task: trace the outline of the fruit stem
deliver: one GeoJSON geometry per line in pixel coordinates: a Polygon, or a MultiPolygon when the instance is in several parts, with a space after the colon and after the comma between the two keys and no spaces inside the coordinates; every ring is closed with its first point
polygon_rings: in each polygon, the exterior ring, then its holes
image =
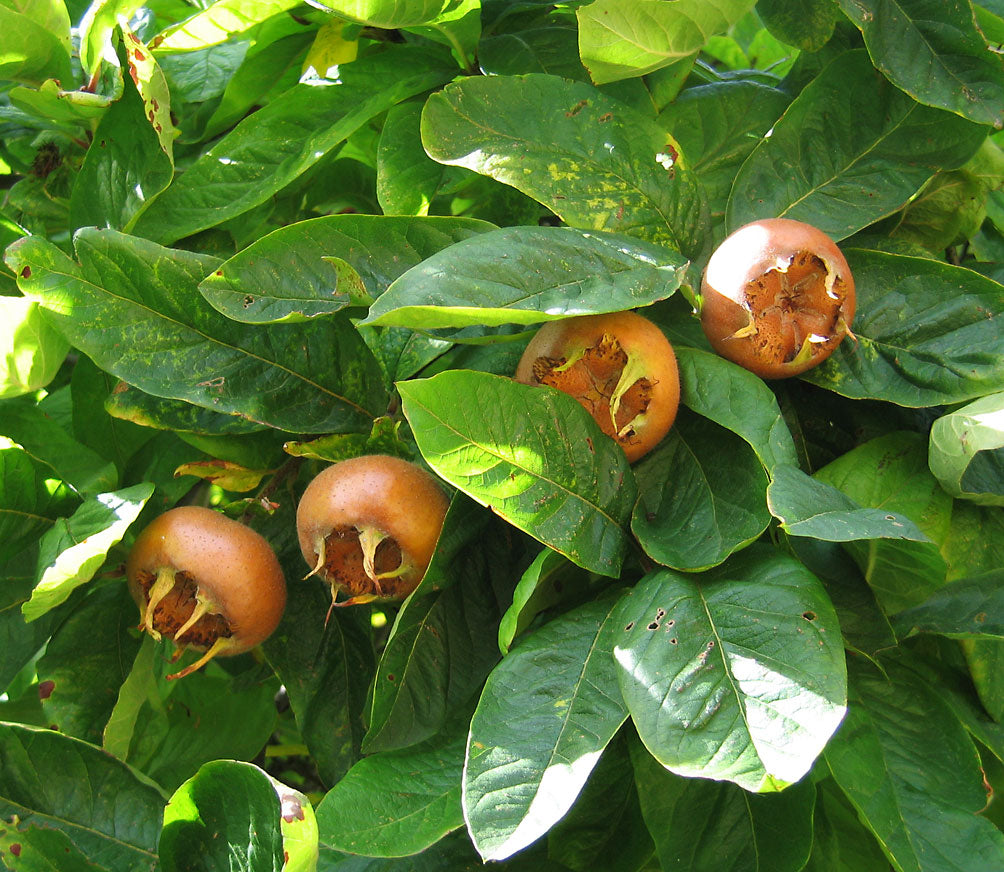
{"type": "Polygon", "coordinates": [[[153,621],[155,609],[162,599],[174,589],[176,572],[172,567],[167,566],[159,568],[156,580],[149,590],[146,607],[143,614],[143,625],[155,640],[160,641],[161,633],[155,629],[153,621]]]}

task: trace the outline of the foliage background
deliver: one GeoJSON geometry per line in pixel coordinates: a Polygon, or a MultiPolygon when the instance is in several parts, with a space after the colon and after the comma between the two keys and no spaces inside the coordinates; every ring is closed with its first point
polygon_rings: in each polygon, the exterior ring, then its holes
{"type": "Polygon", "coordinates": [[[0,350],[0,860],[10,869],[430,870],[479,868],[488,859],[509,870],[997,871],[1004,867],[1004,726],[1004,336],[1003,5],[997,0],[599,0],[554,4],[523,0],[191,0],[0,0],[0,350]],[[277,550],[290,587],[285,619],[263,648],[169,683],[168,648],[140,635],[121,572],[131,540],[150,518],[178,502],[210,504],[262,531],[277,550]],[[711,353],[694,315],[702,265],[729,229],[769,215],[797,218],[824,228],[845,250],[859,288],[854,340],[801,379],[767,383],[711,353]],[[297,497],[324,463],[371,451],[424,463],[453,497],[436,556],[421,586],[405,603],[328,611],[329,592],[306,574],[292,528],[297,497]],[[670,436],[634,468],[569,397],[509,380],[524,344],[543,320],[640,307],[675,344],[684,402],[670,436]]]}

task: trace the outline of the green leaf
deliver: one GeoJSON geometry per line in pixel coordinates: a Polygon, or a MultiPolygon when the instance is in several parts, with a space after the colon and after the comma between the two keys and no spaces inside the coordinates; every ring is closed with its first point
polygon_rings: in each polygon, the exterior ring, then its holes
{"type": "Polygon", "coordinates": [[[324,783],[333,784],[356,762],[363,730],[359,716],[374,673],[374,658],[368,610],[336,609],[325,619],[332,601],[327,586],[313,580],[289,583],[287,606],[279,628],[262,644],[267,659],[287,691],[297,726],[324,783]]]}
{"type": "Polygon", "coordinates": [[[851,696],[847,719],[826,751],[826,760],[835,779],[867,827],[874,833],[897,869],[927,872],[988,872],[999,869],[1004,855],[1004,835],[989,821],[977,815],[987,802],[976,749],[954,714],[928,684],[902,669],[889,670],[889,679],[862,667],[852,671],[851,696]]]}
{"type": "Polygon", "coordinates": [[[972,4],[961,0],[837,0],[844,13],[860,29],[873,64],[897,86],[921,103],[942,108],[982,124],[989,124],[999,129],[1004,125],[1004,75],[998,58],[990,52],[974,20],[972,4]]]}
{"type": "Polygon", "coordinates": [[[452,713],[469,708],[499,656],[496,648],[481,641],[495,635],[512,560],[500,522],[462,495],[452,500],[434,556],[420,586],[399,610],[377,666],[368,713],[368,729],[361,746],[366,753],[400,749],[432,737],[443,729],[452,713]]]}
{"type": "Polygon", "coordinates": [[[464,826],[461,804],[461,779],[468,726],[464,723],[445,734],[408,749],[377,753],[358,762],[323,798],[317,808],[320,838],[326,847],[355,854],[383,857],[403,857],[421,852],[451,831],[464,826]]]}
{"type": "Polygon", "coordinates": [[[165,872],[180,872],[184,870],[229,870],[237,868],[251,872],[280,872],[284,863],[282,837],[280,827],[280,804],[276,791],[267,775],[255,766],[237,761],[217,760],[204,765],[197,775],[187,781],[174,793],[164,812],[164,825],[159,844],[160,861],[165,872]]]}
{"type": "Polygon", "coordinates": [[[932,471],[946,491],[956,498],[966,499],[981,505],[1004,506],[1004,392],[998,392],[979,399],[936,420],[932,425],[929,440],[929,464],[932,471]]]}
{"type": "Polygon", "coordinates": [[[638,786],[642,810],[653,837],[662,868],[698,870],[720,868],[741,869],[753,872],[798,872],[806,862],[813,839],[813,815],[815,788],[809,779],[776,794],[752,795],[729,783],[697,778],[683,778],[666,770],[638,742],[631,745],[635,780],[638,786]]]}
{"type": "Polygon", "coordinates": [[[873,835],[862,825],[853,807],[842,794],[832,779],[826,779],[817,786],[817,799],[813,817],[813,836],[812,853],[804,872],[889,872],[889,863],[873,835]]]}
{"type": "Polygon", "coordinates": [[[355,432],[369,429],[373,420],[387,405],[379,367],[350,323],[331,319],[312,325],[275,325],[263,330],[234,323],[200,301],[195,284],[218,262],[213,258],[161,247],[146,240],[109,231],[83,229],[74,236],[79,266],[46,241],[31,236],[7,249],[8,261],[15,264],[24,290],[38,300],[73,343],[102,368],[148,392],[240,416],[262,424],[296,432],[355,432]]]}
{"type": "Polygon", "coordinates": [[[176,51],[191,51],[222,43],[232,36],[246,31],[267,19],[287,11],[298,5],[297,0],[215,0],[196,13],[162,31],[151,43],[151,47],[163,52],[176,51]]]}
{"type": "Polygon", "coordinates": [[[681,401],[692,410],[741,436],[754,450],[769,473],[779,464],[798,465],[794,442],[783,418],[775,396],[762,380],[746,370],[710,352],[677,345],[675,349],[681,380],[681,401]]]}
{"type": "Polygon", "coordinates": [[[921,604],[896,615],[894,620],[897,632],[903,638],[918,633],[935,633],[957,638],[989,636],[1004,637],[1004,570],[997,569],[978,576],[954,581],[939,590],[921,604]]]}
{"type": "Polygon", "coordinates": [[[927,468],[923,437],[916,433],[894,432],[870,441],[843,455],[817,472],[818,479],[836,488],[860,505],[907,516],[932,541],[926,542],[875,539],[848,543],[847,547],[883,607],[889,612],[895,612],[920,603],[946,582],[947,567],[938,545],[945,537],[951,517],[951,499],[942,490],[927,468]]]}
{"type": "Polygon", "coordinates": [[[0,50],[0,77],[33,85],[40,85],[47,79],[55,79],[69,84],[73,78],[70,56],[70,21],[63,3],[46,0],[28,3],[5,0],[0,6],[0,30],[4,35],[4,42],[0,50]]]}
{"type": "Polygon", "coordinates": [[[317,4],[335,13],[339,16],[359,23],[385,29],[406,28],[434,21],[448,12],[450,8],[458,5],[456,0],[324,0],[317,4]]]}
{"type": "Polygon", "coordinates": [[[828,42],[834,31],[839,15],[838,7],[831,0],[757,0],[756,14],[774,37],[805,52],[817,52],[828,42]]]}
{"type": "Polygon", "coordinates": [[[155,486],[151,483],[143,483],[118,491],[100,494],[87,500],[67,519],[59,519],[42,539],[37,582],[30,600],[21,606],[25,620],[32,621],[64,602],[75,588],[88,582],[105,561],[109,550],[120,541],[152,495],[155,486]]]}
{"type": "Polygon", "coordinates": [[[700,189],[672,137],[647,118],[589,85],[548,75],[469,77],[430,96],[422,117],[422,139],[427,152],[439,162],[466,167],[516,188],[551,209],[569,225],[586,230],[602,230],[636,236],[694,259],[704,247],[707,217],[700,189]]]}
{"type": "Polygon", "coordinates": [[[104,407],[110,416],[144,427],[186,433],[209,434],[221,436],[246,434],[263,431],[265,427],[258,423],[198,406],[179,400],[168,399],[151,395],[123,381],[118,381],[105,401],[104,407]]]}
{"type": "Polygon", "coordinates": [[[162,242],[171,242],[241,214],[261,204],[302,175],[369,120],[399,102],[446,81],[452,73],[441,55],[420,47],[398,46],[339,67],[339,83],[299,84],[246,119],[197,159],[143,214],[136,226],[136,233],[162,242]]]}
{"type": "Polygon", "coordinates": [[[62,832],[77,850],[93,863],[110,869],[153,870],[157,867],[156,848],[164,799],[156,788],[143,781],[124,764],[94,746],[51,731],[10,724],[0,724],[0,816],[6,824],[16,814],[19,829],[41,825],[62,832]]]}
{"type": "Polygon", "coordinates": [[[614,598],[606,596],[556,618],[521,641],[490,675],[471,723],[464,777],[464,813],[474,845],[485,861],[506,859],[547,832],[569,810],[603,751],[628,714],[619,695],[611,652],[614,598]]]}
{"type": "Polygon", "coordinates": [[[785,217],[810,223],[838,241],[904,206],[937,170],[959,167],[975,153],[986,136],[986,128],[938,109],[920,105],[877,74],[864,51],[857,50],[840,55],[806,86],[744,163],[734,181],[726,218],[730,231],[757,218],[785,217]]]}
{"type": "Polygon", "coordinates": [[[69,343],[43,317],[36,302],[22,297],[0,296],[0,400],[34,392],[50,383],[63,362],[69,349],[69,343]]]}
{"type": "Polygon", "coordinates": [[[136,606],[121,585],[115,585],[83,600],[59,626],[46,645],[45,651],[36,666],[41,702],[47,722],[62,733],[97,744],[101,743],[103,730],[113,710],[119,688],[128,675],[130,662],[134,659],[140,646],[139,638],[129,632],[136,626],[138,615],[136,606]]]}
{"type": "Polygon", "coordinates": [[[284,862],[281,872],[316,872],[319,855],[318,825],[313,806],[306,795],[268,776],[278,795],[280,802],[280,830],[282,835],[284,862]]]}
{"type": "Polygon", "coordinates": [[[579,32],[579,44],[582,61],[589,71],[593,81],[598,84],[649,73],[701,49],[710,37],[726,31],[754,6],[755,0],[678,0],[670,4],[649,0],[596,0],[576,10],[579,32]]]}
{"type": "Polygon", "coordinates": [[[340,278],[331,260],[336,258],[349,268],[346,277],[354,273],[368,296],[378,298],[402,273],[450,245],[493,229],[491,224],[471,219],[438,217],[401,217],[343,214],[310,219],[283,227],[257,240],[211,273],[198,288],[212,306],[233,320],[250,323],[304,320],[339,311],[355,303],[342,288],[340,278]]]}
{"type": "Polygon", "coordinates": [[[633,468],[640,493],[632,515],[632,530],[647,555],[660,564],[685,571],[696,571],[720,564],[733,552],[746,546],[765,530],[770,520],[765,501],[768,480],[764,469],[750,446],[726,429],[685,409],[678,415],[668,436],[633,468]],[[721,462],[723,457],[729,457],[728,467],[721,462]]]}
{"type": "Polygon", "coordinates": [[[61,872],[107,872],[104,868],[91,863],[87,858],[62,831],[34,825],[19,830],[13,826],[6,828],[0,823],[0,858],[8,854],[12,859],[7,863],[14,863],[19,872],[47,872],[52,869],[61,872]]]}
{"type": "Polygon", "coordinates": [[[972,271],[932,260],[873,251],[853,250],[846,253],[857,287],[857,310],[852,328],[859,341],[847,340],[824,363],[801,376],[807,380],[847,397],[881,399],[911,408],[966,401],[1004,389],[1004,369],[999,364],[1004,351],[1004,336],[995,322],[1004,312],[1004,292],[1001,285],[972,271]]]}
{"type": "Polygon", "coordinates": [[[768,503],[772,514],[782,522],[782,527],[789,535],[810,537],[826,541],[837,542],[884,538],[929,542],[929,538],[907,517],[875,508],[863,508],[844,493],[821,480],[812,478],[794,466],[780,465],[774,469],[772,481],[767,490],[768,503]]]}
{"type": "Polygon", "coordinates": [[[441,477],[525,532],[582,566],[605,575],[617,576],[628,545],[627,525],[636,490],[621,446],[603,435],[589,414],[573,398],[556,390],[519,385],[506,378],[473,372],[447,371],[432,378],[398,383],[403,407],[423,457],[441,477]],[[459,399],[476,397],[479,404],[470,408],[459,399]]]}
{"type": "Polygon", "coordinates": [[[373,305],[363,324],[397,325],[421,329],[483,325],[534,324],[573,315],[620,311],[646,305],[672,295],[684,278],[688,264],[680,255],[627,237],[560,227],[509,227],[464,239],[430,257],[401,275],[373,305]]]}
{"type": "Polygon", "coordinates": [[[444,167],[431,159],[421,146],[420,123],[423,103],[408,102],[394,106],[388,113],[381,131],[377,155],[377,198],[384,215],[426,215],[447,171],[444,167]]]}
{"type": "Polygon", "coordinates": [[[664,570],[649,574],[625,596],[615,616],[619,635],[614,650],[622,692],[640,736],[651,754],[669,770],[680,775],[732,781],[749,791],[767,792],[781,789],[805,776],[844,715],[846,695],[844,660],[836,614],[820,582],[799,563],[767,547],[750,547],[721,566],[696,576],[664,570]]]}

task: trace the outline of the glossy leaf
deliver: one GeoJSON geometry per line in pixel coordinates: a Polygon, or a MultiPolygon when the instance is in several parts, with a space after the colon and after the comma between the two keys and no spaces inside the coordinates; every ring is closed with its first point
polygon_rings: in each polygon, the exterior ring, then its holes
{"type": "Polygon", "coordinates": [[[235,321],[255,323],[302,320],[336,312],[355,303],[339,282],[338,272],[329,258],[336,258],[350,268],[370,297],[377,298],[405,271],[457,242],[493,229],[489,223],[465,218],[422,217],[417,218],[344,214],[315,218],[289,225],[264,236],[221,265],[200,284],[199,290],[212,306],[235,321]]]}
{"type": "Polygon", "coordinates": [[[860,29],[874,65],[898,87],[922,103],[955,112],[980,124],[989,124],[999,129],[1004,125],[1004,73],[997,58],[987,50],[986,41],[974,22],[972,5],[964,0],[847,0],[837,0],[844,13],[860,29]]]}
{"type": "Polygon", "coordinates": [[[766,548],[746,548],[721,566],[695,577],[663,569],[647,576],[625,596],[614,617],[619,631],[614,650],[621,689],[641,738],[651,754],[669,770],[680,775],[731,781],[752,792],[780,790],[804,777],[844,715],[846,695],[843,652],[837,618],[821,584],[800,563],[766,548]]]}
{"type": "Polygon", "coordinates": [[[806,536],[825,541],[841,542],[857,540],[887,538],[925,542],[930,541],[908,517],[876,508],[863,508],[841,491],[790,466],[779,466],[774,469],[773,479],[766,492],[771,513],[782,522],[782,528],[791,535],[806,536]]]}
{"type": "Polygon", "coordinates": [[[577,564],[605,575],[616,575],[627,549],[626,527],[636,491],[622,448],[604,435],[587,412],[572,398],[556,390],[523,386],[500,377],[474,372],[450,371],[428,379],[398,383],[404,410],[425,460],[443,478],[514,525],[563,554],[577,564]],[[469,408],[457,398],[478,397],[479,406],[469,408]]]}
{"type": "Polygon", "coordinates": [[[951,501],[928,470],[922,439],[918,434],[892,433],[869,442],[843,455],[817,472],[817,478],[841,491],[860,505],[904,515],[913,521],[931,541],[925,542],[874,539],[848,543],[848,548],[884,608],[889,612],[895,612],[920,603],[946,582],[947,566],[937,544],[945,537],[951,512],[951,501]]]}
{"type": "Polygon", "coordinates": [[[981,398],[936,420],[932,426],[929,441],[929,464],[932,471],[946,491],[955,497],[969,500],[982,505],[1004,505],[1004,392],[998,392],[981,398]]]}
{"type": "Polygon", "coordinates": [[[847,397],[881,399],[912,408],[965,401],[1004,389],[1004,370],[998,365],[1004,350],[1004,337],[994,321],[1004,312],[1004,292],[1001,285],[972,271],[923,258],[861,250],[847,252],[857,288],[857,308],[853,328],[859,342],[844,341],[829,359],[802,377],[847,397]]]}
{"type": "Polygon", "coordinates": [[[803,221],[818,227],[837,241],[903,207],[938,169],[959,167],[974,154],[986,136],[986,128],[941,110],[920,105],[879,75],[861,50],[840,55],[805,87],[774,126],[770,137],[762,140],[736,175],[726,216],[729,231],[758,218],[785,217],[803,221]]]}
{"type": "Polygon", "coordinates": [[[515,227],[496,230],[463,240],[429,257],[400,276],[373,305],[364,324],[397,325],[421,329],[478,325],[533,324],[573,315],[618,311],[644,306],[673,294],[686,274],[687,263],[681,256],[624,236],[583,231],[562,227],[515,227]]]}
{"type": "Polygon", "coordinates": [[[903,670],[896,670],[887,678],[861,667],[852,673],[849,715],[825,755],[832,774],[866,826],[874,833],[896,868],[929,872],[985,872],[999,868],[1004,852],[1004,836],[991,822],[978,816],[986,800],[976,749],[948,707],[922,681],[903,670]]]}
{"type": "Polygon", "coordinates": [[[162,242],[171,242],[243,213],[259,205],[309,169],[368,120],[408,97],[440,84],[452,74],[441,55],[425,48],[396,46],[391,50],[362,58],[340,68],[338,85],[297,84],[282,97],[254,113],[221,139],[185,171],[143,215],[134,232],[162,242]]]}
{"type": "Polygon", "coordinates": [[[377,753],[360,760],[324,797],[316,809],[321,841],[329,848],[365,856],[402,857],[419,853],[451,831],[464,826],[460,794],[467,726],[464,722],[461,728],[407,749],[377,753]]]}
{"type": "Polygon", "coordinates": [[[62,832],[77,850],[93,863],[107,868],[153,870],[157,867],[157,844],[164,798],[157,789],[141,779],[124,764],[91,745],[51,731],[10,724],[0,724],[0,815],[6,823],[16,814],[19,828],[41,824],[62,832]],[[80,790],[81,783],[100,786],[100,790],[80,790]]]}
{"type": "Polygon", "coordinates": [[[645,0],[594,0],[576,11],[579,28],[579,43],[582,60],[597,84],[645,74],[661,68],[700,49],[711,36],[724,32],[754,6],[754,0],[678,0],[670,4],[645,0]]]}
{"type": "Polygon", "coordinates": [[[263,331],[235,324],[204,304],[200,306],[195,284],[218,263],[213,258],[161,247],[146,240],[113,232],[82,229],[75,237],[79,266],[46,241],[31,237],[6,250],[21,279],[23,290],[37,298],[60,328],[102,368],[152,394],[186,401],[283,429],[304,432],[349,432],[367,428],[386,404],[378,366],[349,322],[331,320],[306,327],[277,325],[263,331]]]}
{"type": "Polygon", "coordinates": [[[813,814],[815,787],[808,779],[778,794],[753,795],[729,783],[697,778],[683,778],[668,771],[637,743],[631,747],[635,781],[638,785],[642,810],[654,839],[662,869],[685,869],[694,872],[717,867],[750,870],[754,872],[798,872],[806,862],[813,839],[813,814]]]}
{"type": "Polygon", "coordinates": [[[266,774],[253,765],[236,761],[218,760],[206,764],[198,774],[178,788],[165,810],[159,852],[162,868],[167,872],[186,870],[231,870],[235,861],[249,872],[280,872],[284,864],[282,836],[280,826],[280,803],[274,787],[266,774]]]}
{"type": "Polygon", "coordinates": [[[161,32],[152,43],[152,47],[165,52],[174,50],[190,51],[221,43],[229,37],[247,30],[273,16],[297,6],[296,0],[217,0],[204,8],[161,32]]]}
{"type": "Polygon", "coordinates": [[[675,349],[680,372],[682,402],[697,413],[738,434],[751,446],[769,473],[780,463],[797,465],[795,446],[774,395],[762,380],[735,364],[706,351],[678,346],[675,349]]]}
{"type": "Polygon", "coordinates": [[[603,751],[627,715],[617,687],[616,672],[611,658],[613,598],[603,597],[553,620],[518,644],[490,675],[471,724],[464,775],[463,811],[474,844],[485,861],[508,857],[536,840],[568,811],[603,751]]]}
{"type": "Polygon", "coordinates": [[[733,552],[752,542],[765,530],[770,520],[765,501],[768,478],[763,467],[749,445],[727,430],[704,418],[682,409],[667,437],[633,468],[640,492],[632,516],[632,530],[646,554],[660,564],[685,571],[707,569],[722,562],[733,552]],[[729,456],[728,468],[720,462],[723,456],[729,456]]]}
{"type": "Polygon", "coordinates": [[[945,586],[919,605],[899,613],[895,618],[896,627],[902,638],[919,632],[936,633],[952,637],[1004,636],[1004,570],[997,569],[979,576],[957,580],[945,586]]]}
{"type": "Polygon", "coordinates": [[[442,182],[446,169],[429,157],[421,147],[420,130],[422,104],[417,101],[397,104],[389,111],[381,132],[377,155],[377,197],[384,215],[427,215],[432,201],[442,182]]]}
{"type": "Polygon", "coordinates": [[[694,258],[704,246],[706,214],[697,184],[672,137],[647,118],[587,85],[544,74],[522,76],[471,77],[430,96],[423,113],[422,136],[427,153],[442,163],[466,167],[514,187],[544,204],[571,226],[586,230],[602,230],[635,236],[694,258]]]}
{"type": "Polygon", "coordinates": [[[64,602],[76,587],[88,582],[105,561],[109,550],[121,540],[152,494],[154,486],[148,482],[119,491],[102,494],[88,500],[67,519],[58,519],[41,541],[38,579],[30,600],[21,607],[26,620],[34,620],[64,602]]]}

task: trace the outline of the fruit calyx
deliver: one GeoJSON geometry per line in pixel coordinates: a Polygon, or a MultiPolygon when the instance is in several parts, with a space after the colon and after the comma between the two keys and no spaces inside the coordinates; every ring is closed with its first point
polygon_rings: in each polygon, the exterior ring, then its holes
{"type": "Polygon", "coordinates": [[[140,628],[146,630],[157,642],[166,636],[176,644],[176,650],[170,662],[176,662],[190,646],[204,651],[202,657],[179,672],[166,676],[172,680],[184,677],[199,669],[216,656],[238,646],[230,623],[211,599],[204,594],[197,581],[190,573],[176,570],[172,567],[161,567],[156,574],[141,570],[136,576],[145,601],[140,628]]]}
{"type": "Polygon", "coordinates": [[[628,355],[614,335],[605,332],[596,344],[581,349],[564,358],[539,357],[533,362],[532,371],[537,382],[555,388],[576,398],[586,408],[605,434],[623,442],[633,440],[637,428],[643,421],[652,396],[653,383],[644,375],[644,362],[639,355],[628,355]]]}
{"type": "Polygon", "coordinates": [[[752,339],[766,356],[796,366],[811,360],[818,350],[849,333],[842,311],[847,292],[842,280],[819,255],[801,249],[745,284],[743,304],[750,316],[750,324],[731,335],[730,339],[752,339]]]}

